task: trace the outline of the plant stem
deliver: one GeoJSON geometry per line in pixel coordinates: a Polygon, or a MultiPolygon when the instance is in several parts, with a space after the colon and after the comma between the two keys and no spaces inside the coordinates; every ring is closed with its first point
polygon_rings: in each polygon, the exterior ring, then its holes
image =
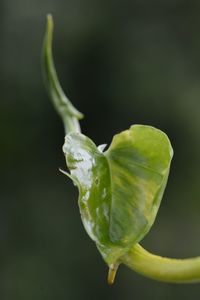
{"type": "Polygon", "coordinates": [[[62,89],[57,76],[54,64],[52,52],[53,25],[53,19],[51,15],[47,15],[47,24],[43,47],[43,58],[42,56],[43,71],[46,87],[50,97],[58,113],[61,117],[64,124],[65,132],[66,134],[72,131],[76,132],[80,132],[79,118],[80,120],[83,116],[72,104],[66,96],[62,89]]]}
{"type": "Polygon", "coordinates": [[[128,266],[128,267],[141,274],[145,276],[156,280],[161,281],[172,283],[189,283],[196,282],[200,281],[200,257],[191,258],[185,259],[172,259],[158,256],[150,253],[143,248],[137,243],[126,255],[121,258],[121,262],[128,266]]]}

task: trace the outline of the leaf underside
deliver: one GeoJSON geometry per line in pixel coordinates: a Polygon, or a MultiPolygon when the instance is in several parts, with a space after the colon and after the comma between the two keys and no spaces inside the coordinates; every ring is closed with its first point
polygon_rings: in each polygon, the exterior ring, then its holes
{"type": "Polygon", "coordinates": [[[85,228],[90,237],[94,240],[105,261],[110,265],[114,263],[135,244],[139,242],[149,230],[154,222],[167,181],[171,160],[173,155],[173,151],[169,140],[163,132],[153,127],[142,125],[134,125],[128,130],[122,132],[114,137],[109,149],[103,154],[89,138],[80,133],[70,133],[66,135],[65,142],[63,149],[66,159],[67,165],[71,173],[71,177],[79,190],[79,206],[82,219],[85,228]]]}

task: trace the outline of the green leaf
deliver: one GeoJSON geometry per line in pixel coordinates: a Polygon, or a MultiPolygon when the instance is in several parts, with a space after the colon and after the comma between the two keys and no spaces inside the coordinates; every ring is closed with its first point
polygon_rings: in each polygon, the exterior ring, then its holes
{"type": "Polygon", "coordinates": [[[109,149],[105,154],[109,163],[111,175],[111,186],[112,200],[110,222],[110,238],[113,243],[128,247],[140,241],[149,230],[155,219],[163,194],[167,181],[171,159],[173,155],[173,151],[169,140],[163,132],[150,126],[134,125],[129,129],[115,136],[109,149]]]}
{"type": "Polygon", "coordinates": [[[141,240],[151,227],[155,219],[166,184],[173,152],[169,140],[165,134],[161,131],[149,126],[135,125],[129,129],[115,136],[109,149],[104,153],[87,137],[80,133],[76,133],[72,132],[66,135],[65,143],[63,147],[67,165],[71,173],[71,177],[79,190],[79,206],[82,220],[85,228],[90,237],[94,240],[105,261],[110,265],[120,261],[120,257],[129,250],[135,244],[141,240]]]}

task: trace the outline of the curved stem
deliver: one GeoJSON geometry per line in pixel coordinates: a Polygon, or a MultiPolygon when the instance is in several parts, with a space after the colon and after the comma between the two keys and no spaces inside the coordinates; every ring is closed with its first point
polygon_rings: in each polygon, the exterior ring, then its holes
{"type": "Polygon", "coordinates": [[[44,40],[42,61],[44,78],[48,93],[58,113],[61,117],[64,124],[65,129],[65,133],[69,133],[71,131],[80,132],[79,119],[81,119],[83,116],[72,104],[66,96],[63,91],[59,82],[56,72],[53,59],[52,50],[53,25],[53,19],[51,15],[47,15],[47,25],[46,32],[44,40]]]}
{"type": "Polygon", "coordinates": [[[127,254],[121,258],[121,262],[128,266],[128,267],[141,274],[147,277],[160,281],[175,283],[185,283],[200,282],[200,257],[191,258],[185,259],[172,259],[158,256],[150,253],[143,248],[137,243],[127,254]]]}

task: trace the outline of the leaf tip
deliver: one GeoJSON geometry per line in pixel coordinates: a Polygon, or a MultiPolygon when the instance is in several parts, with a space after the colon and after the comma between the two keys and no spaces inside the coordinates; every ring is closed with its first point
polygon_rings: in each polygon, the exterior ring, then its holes
{"type": "Polygon", "coordinates": [[[109,285],[112,285],[114,283],[118,267],[119,267],[119,263],[114,263],[116,264],[111,264],[109,267],[108,276],[107,281],[109,285]]]}

